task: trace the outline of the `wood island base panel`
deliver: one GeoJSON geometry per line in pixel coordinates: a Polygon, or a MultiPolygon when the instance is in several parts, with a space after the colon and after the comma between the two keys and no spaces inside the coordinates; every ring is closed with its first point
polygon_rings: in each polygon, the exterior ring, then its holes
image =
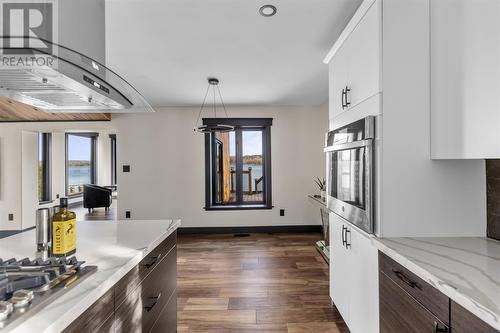
{"type": "Polygon", "coordinates": [[[67,333],[95,332],[100,333],[123,332],[142,332],[175,333],[177,329],[176,265],[177,255],[177,232],[174,232],[148,255],[105,294],[62,332],[67,333]]]}
{"type": "MultiPolygon", "coordinates": [[[[1,333],[7,333],[112,332],[163,332],[167,333],[176,332],[177,308],[176,286],[177,266],[177,230],[182,221],[173,219],[163,220],[77,221],[77,248],[76,257],[87,265],[97,266],[96,271],[78,283],[71,286],[63,293],[37,311],[28,311],[22,320],[15,321],[1,329],[1,333]]],[[[31,258],[36,254],[35,230],[29,230],[0,240],[0,253],[7,258],[31,258]]]]}

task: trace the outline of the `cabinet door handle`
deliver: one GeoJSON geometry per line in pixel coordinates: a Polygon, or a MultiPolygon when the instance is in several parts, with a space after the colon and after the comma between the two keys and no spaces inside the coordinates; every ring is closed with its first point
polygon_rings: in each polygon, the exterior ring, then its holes
{"type": "Polygon", "coordinates": [[[346,228],[343,224],[342,229],[342,245],[345,246],[346,244],[346,239],[345,235],[346,237],[345,230],[346,232],[346,228]]]}
{"type": "Polygon", "coordinates": [[[342,109],[345,109],[346,106],[345,101],[346,97],[346,93],[344,89],[342,89],[341,99],[342,105],[342,109]]]}
{"type": "Polygon", "coordinates": [[[345,107],[347,108],[351,104],[349,100],[348,99],[348,94],[351,90],[347,85],[345,88],[345,107]]]}
{"type": "Polygon", "coordinates": [[[445,327],[440,327],[439,323],[435,321],[434,324],[434,329],[433,333],[448,333],[448,329],[445,325],[445,327]]]}
{"type": "Polygon", "coordinates": [[[347,233],[348,233],[352,232],[346,227],[346,230],[345,235],[346,233],[345,239],[346,237],[345,245],[346,249],[349,249],[351,247],[351,243],[349,241],[348,243],[347,237],[347,233]]]}
{"type": "Polygon", "coordinates": [[[161,296],[161,293],[159,293],[158,296],[152,297],[149,298],[149,304],[144,306],[144,309],[148,312],[152,310],[158,302],[161,296]]]}
{"type": "Polygon", "coordinates": [[[414,288],[421,289],[421,288],[417,283],[413,281],[409,278],[402,272],[401,271],[392,269],[393,273],[404,283],[412,288],[414,288]]]}
{"type": "Polygon", "coordinates": [[[156,256],[154,256],[148,257],[149,261],[149,262],[143,264],[146,268],[150,268],[155,265],[158,260],[160,257],[160,255],[156,256]]]}

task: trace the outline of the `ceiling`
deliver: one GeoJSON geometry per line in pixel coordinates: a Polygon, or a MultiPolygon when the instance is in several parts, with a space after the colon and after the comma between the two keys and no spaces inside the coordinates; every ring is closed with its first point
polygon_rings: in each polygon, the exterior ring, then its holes
{"type": "Polygon", "coordinates": [[[322,60],[360,4],[362,0],[275,0],[271,1],[231,0],[106,0],[106,65],[121,75],[140,91],[153,106],[193,106],[201,104],[207,85],[206,78],[214,76],[220,79],[220,88],[225,102],[229,105],[293,106],[318,105],[327,101],[328,74],[322,60]],[[273,18],[260,17],[258,11],[261,6],[268,3],[276,6],[279,10],[273,18]]]}

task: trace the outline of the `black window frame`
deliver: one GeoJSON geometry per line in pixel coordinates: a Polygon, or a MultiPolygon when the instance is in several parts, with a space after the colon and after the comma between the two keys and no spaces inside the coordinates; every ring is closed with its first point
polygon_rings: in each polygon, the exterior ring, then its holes
{"type": "MultiPolygon", "coordinates": [[[[216,194],[215,181],[217,175],[214,167],[216,162],[215,155],[215,151],[217,148],[215,135],[212,133],[205,133],[205,210],[231,210],[272,209],[272,183],[271,160],[271,129],[273,118],[230,118],[226,119],[222,119],[223,123],[235,127],[236,149],[236,155],[242,155],[242,131],[258,130],[262,131],[263,137],[262,141],[263,171],[264,178],[263,183],[263,202],[244,202],[242,196],[243,188],[243,162],[241,158],[236,158],[236,173],[237,177],[236,184],[236,192],[237,198],[236,202],[221,204],[215,201],[216,194]]],[[[220,118],[203,118],[203,125],[215,125],[221,122],[220,118]]]]}
{"type": "MultiPolygon", "coordinates": [[[[42,161],[43,164],[41,176],[41,194],[39,189],[38,194],[39,202],[40,204],[52,202],[52,143],[52,133],[39,132],[38,136],[38,140],[43,140],[39,145],[41,144],[41,153],[39,149],[39,154],[38,161],[42,161]]],[[[40,178],[38,181],[40,182],[40,178]]]]}
{"type": "Polygon", "coordinates": [[[100,133],[90,132],[66,132],[65,135],[65,193],[67,197],[79,197],[83,196],[83,191],[82,193],[72,194],[72,195],[68,193],[68,182],[69,178],[68,159],[68,138],[70,135],[75,136],[86,137],[91,139],[91,184],[97,184],[97,139],[100,133]]]}
{"type": "Polygon", "coordinates": [[[111,185],[117,185],[117,149],[116,143],[117,145],[116,138],[116,134],[110,134],[109,136],[110,140],[111,154],[111,185]]]}

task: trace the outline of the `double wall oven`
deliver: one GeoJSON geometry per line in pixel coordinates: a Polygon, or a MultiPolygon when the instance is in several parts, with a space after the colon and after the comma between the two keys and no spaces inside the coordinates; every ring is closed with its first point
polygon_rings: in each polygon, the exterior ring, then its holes
{"type": "Polygon", "coordinates": [[[326,203],[328,208],[354,225],[369,233],[374,233],[373,204],[374,149],[375,129],[375,117],[370,116],[327,133],[325,152],[327,156],[327,194],[326,203]]]}

